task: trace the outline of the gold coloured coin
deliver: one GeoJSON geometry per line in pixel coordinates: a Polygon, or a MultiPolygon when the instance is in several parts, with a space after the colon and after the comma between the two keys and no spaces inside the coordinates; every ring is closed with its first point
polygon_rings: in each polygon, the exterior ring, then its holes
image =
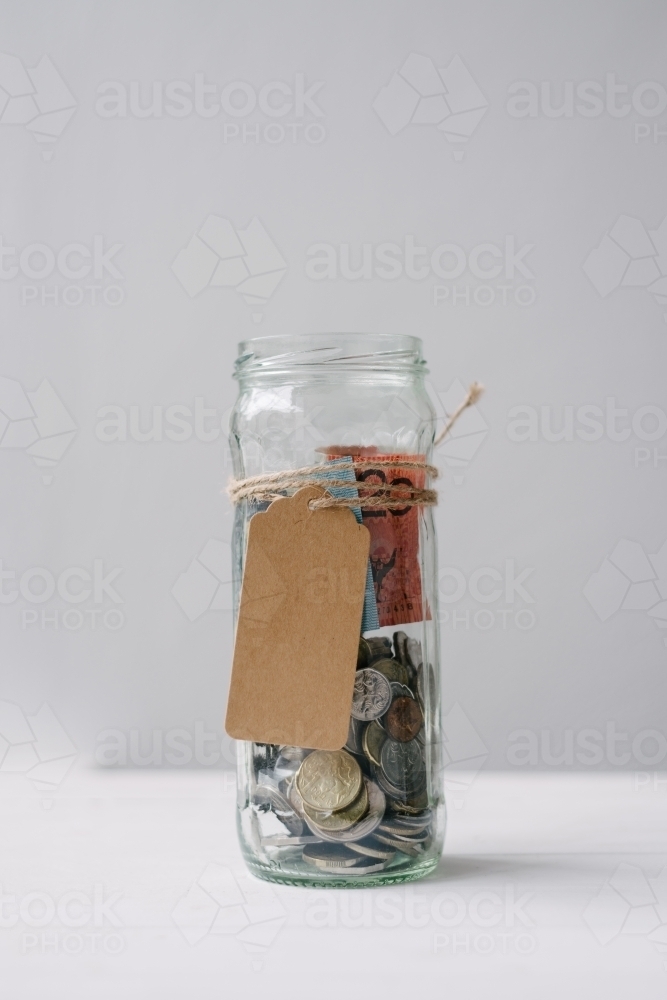
{"type": "Polygon", "coordinates": [[[328,832],[348,829],[361,820],[368,810],[369,798],[365,784],[363,784],[359,796],[346,808],[332,812],[323,813],[313,809],[305,803],[303,807],[306,815],[317,828],[328,832]]]}
{"type": "Polygon", "coordinates": [[[295,779],[297,788],[305,804],[320,812],[329,812],[343,809],[354,801],[360,793],[363,782],[361,769],[355,759],[344,750],[319,750],[312,753],[302,762],[295,779]]]}
{"type": "Polygon", "coordinates": [[[379,767],[381,763],[380,754],[382,746],[387,736],[387,734],[376,720],[372,720],[366,727],[363,733],[362,742],[363,751],[367,758],[373,763],[379,767]]]}
{"type": "Polygon", "coordinates": [[[368,811],[362,819],[345,830],[333,831],[326,831],[312,822],[307,816],[306,819],[307,825],[323,840],[336,843],[350,843],[364,838],[374,831],[382,820],[386,811],[386,798],[381,788],[374,782],[367,778],[363,778],[368,795],[368,811]]]}

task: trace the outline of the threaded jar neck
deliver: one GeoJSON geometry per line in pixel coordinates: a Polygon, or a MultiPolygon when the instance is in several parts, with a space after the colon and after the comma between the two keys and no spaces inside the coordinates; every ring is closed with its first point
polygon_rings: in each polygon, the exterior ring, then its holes
{"type": "Polygon", "coordinates": [[[428,372],[422,353],[422,343],[420,338],[405,335],[358,333],[318,333],[255,338],[239,343],[239,355],[236,360],[234,377],[245,384],[296,376],[297,380],[332,376],[340,378],[353,377],[380,377],[385,376],[421,378],[428,372]]]}

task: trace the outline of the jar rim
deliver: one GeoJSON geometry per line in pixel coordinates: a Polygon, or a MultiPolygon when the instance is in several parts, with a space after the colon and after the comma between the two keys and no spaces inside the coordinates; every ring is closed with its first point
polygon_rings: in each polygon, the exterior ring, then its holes
{"type": "Polygon", "coordinates": [[[322,371],[336,369],[342,370],[399,372],[426,374],[426,363],[422,355],[422,341],[419,337],[403,334],[342,332],[266,336],[248,339],[238,344],[238,356],[235,362],[235,377],[240,378],[265,372],[275,374],[285,371],[311,369],[322,371]]]}

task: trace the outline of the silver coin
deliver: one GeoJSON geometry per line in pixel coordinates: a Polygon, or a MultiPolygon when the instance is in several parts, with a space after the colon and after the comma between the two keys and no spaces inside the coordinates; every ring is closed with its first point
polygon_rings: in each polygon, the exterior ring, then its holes
{"type": "Polygon", "coordinates": [[[418,779],[425,775],[425,763],[421,746],[418,740],[414,739],[406,742],[401,742],[388,738],[383,745],[381,752],[381,760],[382,770],[391,784],[399,788],[406,788],[413,789],[418,779]]]}
{"type": "Polygon", "coordinates": [[[252,798],[254,803],[260,805],[268,803],[270,807],[273,811],[284,812],[293,812],[292,807],[286,797],[278,790],[277,786],[266,783],[262,783],[257,786],[253,793],[252,798]]]}
{"type": "Polygon", "coordinates": [[[253,793],[252,800],[254,804],[259,805],[268,803],[271,809],[279,820],[293,835],[297,836],[303,833],[304,825],[303,820],[295,811],[288,799],[279,791],[268,785],[259,785],[253,793]]]}
{"type": "Polygon", "coordinates": [[[409,856],[415,858],[422,856],[424,852],[422,847],[418,844],[413,845],[382,833],[374,832],[374,838],[384,844],[388,845],[409,856]]]}
{"type": "Polygon", "coordinates": [[[303,800],[299,792],[294,780],[290,783],[287,797],[291,805],[298,816],[305,822],[307,822],[303,800]]]}
{"type": "Polygon", "coordinates": [[[351,715],[349,724],[348,735],[344,748],[356,754],[363,754],[363,749],[362,740],[365,723],[351,715]]]}
{"type": "Polygon", "coordinates": [[[403,665],[408,666],[406,652],[406,648],[407,634],[403,631],[398,631],[393,634],[394,654],[396,659],[398,659],[403,665]]]}
{"type": "Polygon", "coordinates": [[[400,840],[404,840],[410,843],[417,843],[425,841],[429,839],[431,834],[429,829],[417,830],[410,831],[396,826],[392,823],[382,823],[378,826],[377,831],[400,840]]]}
{"type": "Polygon", "coordinates": [[[282,757],[292,761],[302,761],[312,750],[305,748],[298,747],[287,745],[279,745],[280,757],[282,757]]]}
{"type": "Polygon", "coordinates": [[[375,777],[378,783],[390,800],[389,804],[393,807],[401,805],[415,796],[420,794],[425,791],[426,785],[425,775],[419,776],[415,779],[413,784],[409,786],[403,785],[402,787],[392,784],[381,770],[376,769],[375,773],[375,777]]]}
{"type": "Polygon", "coordinates": [[[358,862],[353,866],[346,870],[350,875],[361,874],[370,874],[374,872],[378,872],[383,870],[388,866],[389,860],[378,860],[370,857],[364,858],[360,857],[358,862]]]}
{"type": "Polygon", "coordinates": [[[355,842],[350,842],[348,845],[349,849],[358,853],[369,857],[388,861],[392,860],[396,853],[395,849],[389,847],[373,840],[370,836],[369,838],[355,842]]]}
{"type": "Polygon", "coordinates": [[[369,801],[368,810],[364,818],[352,826],[344,830],[335,832],[321,829],[312,819],[306,815],[305,819],[312,832],[325,841],[333,843],[348,843],[365,838],[374,831],[382,820],[386,807],[386,798],[380,787],[368,778],[364,778],[369,801]]]}
{"type": "Polygon", "coordinates": [[[415,815],[392,816],[388,822],[409,830],[421,830],[429,826],[432,821],[433,815],[431,809],[425,809],[421,814],[415,815]]]}
{"type": "Polygon", "coordinates": [[[414,638],[408,637],[406,643],[406,654],[409,666],[411,666],[414,671],[417,671],[423,660],[421,643],[414,638]]]}
{"type": "Polygon", "coordinates": [[[309,844],[320,843],[320,838],[314,835],[288,836],[279,834],[259,838],[261,845],[265,847],[282,847],[303,846],[309,844]]]}
{"type": "Polygon", "coordinates": [[[281,754],[276,761],[273,770],[274,776],[280,781],[293,777],[296,772],[300,767],[301,761],[289,758],[281,754]]]}
{"type": "Polygon", "coordinates": [[[332,869],[348,869],[356,865],[359,857],[343,846],[330,843],[309,844],[304,847],[302,856],[304,861],[319,868],[332,869]]]}
{"type": "Polygon", "coordinates": [[[352,715],[355,719],[363,721],[372,721],[385,713],[391,703],[392,697],[390,684],[385,676],[372,668],[366,668],[357,672],[355,677],[352,707],[352,715]]]}
{"type": "Polygon", "coordinates": [[[263,769],[258,770],[256,777],[257,784],[260,786],[273,788],[274,790],[279,791],[279,778],[276,777],[274,773],[273,768],[269,769],[263,769]]]}

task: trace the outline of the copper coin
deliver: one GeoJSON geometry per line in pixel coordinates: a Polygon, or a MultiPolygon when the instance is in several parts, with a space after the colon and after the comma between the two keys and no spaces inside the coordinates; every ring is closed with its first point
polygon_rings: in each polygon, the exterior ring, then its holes
{"type": "Polygon", "coordinates": [[[418,702],[411,697],[398,697],[392,703],[386,715],[385,724],[387,731],[392,738],[400,742],[405,743],[415,738],[419,732],[423,723],[423,716],[418,702]]]}

